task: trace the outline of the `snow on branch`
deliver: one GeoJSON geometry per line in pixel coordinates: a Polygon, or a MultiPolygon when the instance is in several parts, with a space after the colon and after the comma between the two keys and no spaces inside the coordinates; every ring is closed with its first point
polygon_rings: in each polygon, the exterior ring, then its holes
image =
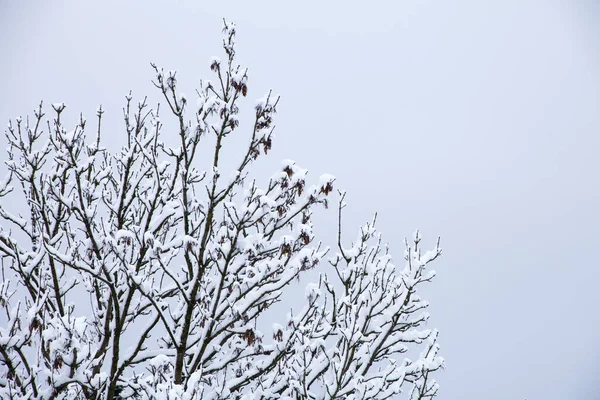
{"type": "Polygon", "coordinates": [[[418,296],[417,289],[435,277],[428,264],[441,254],[439,243],[432,251],[422,253],[419,233],[406,246],[404,270],[394,265],[389,251],[371,222],[362,228],[355,243],[346,249],[340,241],[344,194],[340,199],[338,249],[334,256],[314,236],[312,219],[314,207],[327,206],[334,194],[335,177],[325,174],[316,179],[290,159],[262,186],[247,178],[252,162],[268,152],[273,144],[273,123],[279,98],[270,91],[254,104],[254,125],[247,131],[247,147],[231,172],[222,163],[221,151],[231,135],[243,135],[238,116],[249,85],[247,69],[235,62],[235,24],[225,22],[223,33],[224,60],[212,58],[208,66],[214,79],[202,81],[195,104],[180,92],[176,71],[166,71],[153,64],[154,84],[164,98],[167,111],[175,117],[176,144],[163,142],[160,108],[150,109],[145,98],[138,102],[128,93],[123,111],[123,147],[115,153],[102,146],[102,107],[98,109],[94,128],[81,115],[74,128],[66,128],[63,118],[67,105],[55,102],[48,111],[41,103],[32,117],[8,124],[8,175],[0,183],[0,253],[3,279],[0,284],[0,398],[13,399],[388,399],[402,393],[414,399],[432,399],[439,390],[431,374],[442,367],[436,330],[425,328],[427,303],[418,296]],[[266,312],[306,270],[320,269],[319,281],[309,284],[287,319],[261,332],[266,312]],[[207,141],[212,148],[209,159],[197,156],[207,141]]]}

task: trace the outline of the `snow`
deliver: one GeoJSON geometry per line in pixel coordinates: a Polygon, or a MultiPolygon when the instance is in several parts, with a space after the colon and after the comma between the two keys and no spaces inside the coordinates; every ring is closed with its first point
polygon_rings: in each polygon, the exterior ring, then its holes
{"type": "Polygon", "coordinates": [[[327,185],[327,184],[331,184],[336,180],[335,176],[328,174],[322,174],[319,179],[319,183],[320,187],[323,187],[327,185]]]}
{"type": "Polygon", "coordinates": [[[321,292],[318,284],[314,283],[310,283],[306,286],[305,291],[305,296],[308,300],[310,302],[314,301],[316,298],[320,296],[321,292]]]}
{"type": "Polygon", "coordinates": [[[122,230],[118,230],[115,235],[115,239],[118,241],[120,241],[123,239],[135,239],[135,235],[133,232],[126,230],[120,229],[122,230]]]}
{"type": "Polygon", "coordinates": [[[154,366],[152,367],[158,368],[163,366],[169,364],[171,358],[164,354],[160,354],[150,360],[150,365],[154,366]]]}
{"type": "MultiPolygon", "coordinates": [[[[327,399],[326,393],[336,392],[340,398],[392,398],[403,388],[407,393],[443,364],[435,329],[426,329],[428,302],[420,298],[420,288],[436,276],[429,263],[439,257],[441,250],[422,251],[419,232],[407,246],[405,268],[393,266],[392,257],[372,222],[362,226],[350,248],[339,249],[350,261],[338,255],[323,263],[329,248],[318,244],[310,216],[333,188],[334,175],[321,174],[316,185],[305,188],[309,172],[287,158],[264,185],[248,181],[250,164],[232,172],[227,182],[217,180],[221,170],[226,174],[232,167],[222,163],[213,168],[213,158],[199,150],[189,165],[180,156],[192,157],[191,143],[199,136],[190,129],[177,147],[171,149],[156,136],[158,118],[152,111],[133,141],[119,152],[97,151],[80,127],[70,131],[58,121],[59,140],[17,155],[5,163],[12,173],[4,184],[31,190],[27,180],[33,163],[42,163],[36,177],[43,184],[39,206],[51,221],[50,232],[61,209],[68,208],[51,239],[39,233],[48,231],[42,219],[32,224],[30,213],[11,213],[9,198],[0,205],[2,245],[6,276],[0,284],[1,311],[6,312],[0,325],[0,346],[13,360],[27,360],[30,371],[22,361],[15,367],[25,386],[22,391],[15,380],[4,379],[0,385],[0,398],[32,397],[30,381],[39,384],[37,399],[78,397],[79,382],[103,394],[112,379],[127,386],[122,396],[140,395],[140,399],[248,398],[300,398],[327,399]],[[184,382],[176,385],[173,378],[178,349],[184,349],[184,382]],[[120,328],[121,351],[115,356],[122,375],[112,376],[113,348],[120,328]],[[269,307],[281,302],[288,312],[283,320],[275,323],[269,307]],[[240,183],[216,204],[207,191],[213,183],[220,197],[232,182],[240,183]],[[212,171],[213,181],[202,181],[204,171],[212,171]],[[295,296],[299,283],[304,286],[304,296],[295,296]],[[63,296],[59,313],[56,293],[63,296]],[[53,274],[60,279],[55,289],[53,274]]],[[[208,89],[204,80],[198,99],[200,131],[221,130],[221,111],[237,121],[238,106],[229,95],[227,103],[219,99],[220,84],[208,89]]],[[[278,97],[271,92],[257,102],[259,135],[272,136],[271,120],[278,97]]],[[[231,81],[246,84],[246,69],[233,63],[231,81]]],[[[226,24],[225,47],[233,55],[232,24],[226,24]]],[[[65,103],[54,103],[53,108],[63,110],[65,103]]],[[[6,375],[6,365],[0,360],[0,371],[6,375]]],[[[212,58],[211,67],[222,62],[212,58]]],[[[430,375],[428,383],[437,388],[430,375]]]]}

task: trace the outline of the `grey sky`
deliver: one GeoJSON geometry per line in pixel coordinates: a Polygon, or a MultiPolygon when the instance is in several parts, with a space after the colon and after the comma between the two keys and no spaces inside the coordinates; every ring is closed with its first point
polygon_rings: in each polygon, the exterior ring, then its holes
{"type": "MultiPolygon", "coordinates": [[[[179,72],[181,86],[190,97],[200,77],[209,77],[208,58],[220,52],[221,18],[226,18],[238,24],[238,60],[250,68],[250,97],[254,98],[271,88],[282,95],[274,153],[256,167],[261,174],[273,172],[284,158],[294,159],[316,179],[324,171],[338,176],[338,187],[347,189],[346,238],[354,239],[355,229],[378,210],[379,224],[401,265],[402,239],[417,227],[432,244],[440,234],[445,254],[435,267],[439,276],[426,293],[432,316],[429,326],[438,327],[447,369],[438,375],[441,399],[600,399],[596,381],[600,370],[599,267],[597,251],[600,229],[598,174],[600,167],[600,6],[595,1],[379,1],[311,1],[297,2],[265,1],[214,3],[183,1],[23,2],[0,0],[0,122],[31,112],[39,101],[67,103],[73,123],[80,110],[91,120],[100,102],[111,119],[106,136],[117,135],[124,96],[131,88],[138,97],[148,94],[156,98],[149,61],[179,72]]],[[[335,214],[323,212],[321,233],[324,238],[335,231],[335,214]]]]}

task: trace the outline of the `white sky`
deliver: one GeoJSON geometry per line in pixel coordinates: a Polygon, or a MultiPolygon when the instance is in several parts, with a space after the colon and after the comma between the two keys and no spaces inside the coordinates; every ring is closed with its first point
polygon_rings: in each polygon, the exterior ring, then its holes
{"type": "MultiPolygon", "coordinates": [[[[283,158],[293,158],[316,178],[325,171],[338,177],[338,187],[347,189],[346,238],[353,239],[357,227],[379,211],[379,224],[401,265],[402,239],[417,227],[432,244],[440,234],[445,254],[436,267],[438,278],[425,294],[431,303],[431,326],[438,327],[447,369],[438,375],[441,399],[536,400],[600,398],[598,386],[600,338],[598,241],[600,237],[598,173],[600,166],[600,4],[593,1],[382,1],[309,1],[291,3],[278,1],[196,2],[181,1],[23,2],[0,0],[0,122],[32,111],[39,101],[67,103],[73,123],[81,110],[91,123],[97,106],[102,103],[109,119],[104,139],[118,138],[124,96],[131,88],[138,97],[148,94],[156,98],[149,61],[179,72],[181,86],[190,97],[200,77],[209,77],[208,58],[220,53],[221,19],[226,18],[238,24],[238,60],[250,68],[250,97],[258,98],[271,87],[282,96],[274,153],[256,167],[260,175],[274,172],[283,158]]],[[[336,232],[334,211],[322,214],[321,234],[325,240],[336,232]]]]}

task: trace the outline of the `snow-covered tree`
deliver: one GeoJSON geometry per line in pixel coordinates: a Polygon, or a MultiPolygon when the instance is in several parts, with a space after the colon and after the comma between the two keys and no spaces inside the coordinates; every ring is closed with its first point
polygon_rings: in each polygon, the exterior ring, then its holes
{"type": "Polygon", "coordinates": [[[31,118],[10,122],[6,134],[8,140],[7,177],[0,185],[0,249],[2,277],[0,291],[0,399],[387,399],[403,394],[410,399],[430,399],[438,392],[431,374],[444,364],[438,354],[437,331],[424,328],[427,303],[418,297],[417,288],[435,275],[425,267],[441,253],[438,245],[430,252],[421,252],[419,233],[406,245],[404,269],[396,267],[373,222],[364,226],[351,248],[343,247],[341,229],[344,194],[340,195],[338,249],[330,251],[313,237],[312,209],[332,201],[334,177],[324,174],[311,187],[307,171],[289,160],[263,187],[248,177],[252,162],[272,148],[273,119],[279,98],[270,92],[256,103],[254,124],[248,131],[247,146],[233,173],[222,171],[221,149],[232,134],[242,138],[238,108],[248,91],[248,71],[235,63],[235,25],[224,23],[224,61],[214,57],[209,64],[216,80],[201,82],[195,107],[179,91],[175,72],[166,72],[154,65],[154,84],[161,93],[178,135],[176,143],[165,142],[158,108],[149,109],[146,99],[136,104],[129,94],[124,111],[124,146],[116,153],[104,147],[101,135],[102,107],[92,130],[83,116],[71,131],[63,123],[64,104],[53,104],[49,120],[41,104],[31,118]],[[319,281],[306,286],[305,299],[278,325],[264,319],[266,310],[281,299],[283,289],[294,285],[304,271],[319,268],[319,281]],[[202,145],[212,139],[210,157],[198,157],[202,145]]]}

